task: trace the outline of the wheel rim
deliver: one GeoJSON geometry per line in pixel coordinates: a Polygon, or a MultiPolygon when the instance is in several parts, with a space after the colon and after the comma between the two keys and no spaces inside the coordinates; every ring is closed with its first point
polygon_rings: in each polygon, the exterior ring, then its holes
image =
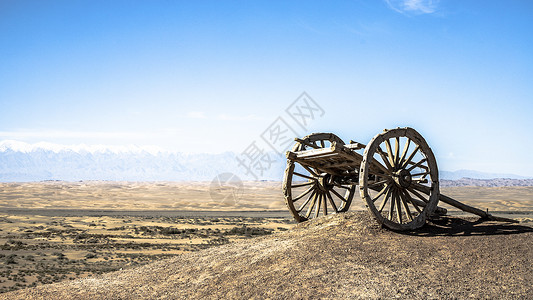
{"type": "Polygon", "coordinates": [[[416,229],[424,225],[426,220],[434,211],[438,203],[439,191],[437,164],[432,151],[422,136],[412,128],[398,128],[391,130],[387,130],[375,136],[365,149],[360,170],[359,184],[361,197],[365,200],[370,213],[376,218],[378,222],[391,229],[400,230],[416,229]]]}
{"type": "MultiPolygon", "coordinates": [[[[342,183],[334,176],[311,166],[305,166],[297,162],[288,159],[283,184],[283,188],[286,204],[296,221],[301,222],[324,215],[347,211],[355,193],[355,185],[342,183]]],[[[345,144],[342,140],[334,134],[328,133],[319,133],[306,136],[293,146],[292,151],[300,151],[313,149],[326,148],[330,147],[334,143],[345,144]]]]}

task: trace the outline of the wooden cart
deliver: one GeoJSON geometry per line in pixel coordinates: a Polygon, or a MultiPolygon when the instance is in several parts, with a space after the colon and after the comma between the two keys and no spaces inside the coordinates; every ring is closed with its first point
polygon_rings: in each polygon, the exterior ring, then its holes
{"type": "Polygon", "coordinates": [[[300,222],[323,215],[347,211],[356,193],[356,186],[359,185],[359,192],[369,211],[381,225],[394,230],[412,230],[424,225],[428,217],[437,214],[446,214],[446,209],[437,206],[439,200],[448,204],[486,219],[510,222],[514,220],[493,216],[482,210],[466,205],[439,193],[439,174],[434,154],[422,136],[412,128],[398,128],[385,131],[375,136],[367,145],[352,141],[346,145],[338,136],[331,133],[314,133],[296,141],[291,151],[287,151],[287,164],[283,184],[283,189],[287,206],[296,220],[300,222]]]}

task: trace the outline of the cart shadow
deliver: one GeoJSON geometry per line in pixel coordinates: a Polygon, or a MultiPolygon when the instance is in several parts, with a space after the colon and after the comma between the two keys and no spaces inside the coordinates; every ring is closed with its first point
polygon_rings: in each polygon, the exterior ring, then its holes
{"type": "Polygon", "coordinates": [[[402,232],[404,234],[416,236],[465,236],[488,235],[507,235],[533,232],[533,227],[521,225],[516,223],[509,223],[490,221],[484,219],[470,220],[462,218],[447,216],[430,219],[427,224],[421,228],[414,231],[402,232]]]}

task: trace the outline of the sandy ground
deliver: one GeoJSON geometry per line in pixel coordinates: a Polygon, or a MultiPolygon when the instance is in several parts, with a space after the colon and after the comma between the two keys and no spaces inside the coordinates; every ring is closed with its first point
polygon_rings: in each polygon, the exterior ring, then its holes
{"type": "Polygon", "coordinates": [[[244,182],[242,187],[213,185],[209,182],[108,182],[104,181],[62,182],[49,181],[49,182],[9,183],[0,183],[0,208],[6,208],[75,209],[151,210],[246,210],[285,209],[280,182],[244,182]]]}
{"type": "MultiPolygon", "coordinates": [[[[245,239],[261,240],[254,236],[285,230],[292,227],[290,215],[285,206],[279,182],[244,182],[242,187],[217,186],[204,182],[112,182],[90,181],[77,182],[0,183],[0,259],[3,263],[0,269],[0,292],[75,278],[80,278],[156,261],[175,255],[184,256],[188,253],[245,239]],[[259,228],[256,235],[244,230],[244,226],[259,228]]],[[[515,236],[507,233],[525,233],[530,239],[529,231],[520,226],[533,224],[533,187],[445,187],[441,192],[460,201],[505,217],[515,218],[522,222],[517,228],[495,224],[488,226],[465,222],[453,217],[446,219],[449,223],[444,235],[423,230],[416,233],[432,237],[466,235],[480,236],[487,245],[502,243],[499,236],[504,236],[512,242],[515,236]]],[[[366,211],[362,201],[356,196],[351,207],[351,211],[366,211]]],[[[298,239],[306,240],[309,233],[300,234],[309,225],[298,225],[292,233],[301,235],[298,239]]],[[[363,228],[363,232],[376,224],[370,218],[363,228]]],[[[310,255],[322,261],[335,261],[335,258],[310,255]]],[[[426,228],[439,232],[442,228],[436,223],[426,228]]],[[[316,241],[307,241],[310,245],[318,241],[340,243],[318,237],[316,241]]],[[[465,217],[452,207],[450,215],[465,217]]],[[[387,240],[391,237],[390,232],[379,231],[387,240]]],[[[460,263],[477,264],[481,261],[473,259],[460,263]]],[[[379,294],[360,295],[347,293],[351,296],[373,297],[379,294]]],[[[341,228],[340,235],[352,236],[341,228]]],[[[398,250],[391,246],[388,255],[398,250]]],[[[450,243],[463,240],[453,238],[450,243]]],[[[306,254],[302,255],[301,260],[306,261],[306,254]]],[[[406,236],[393,233],[393,237],[406,236]]],[[[363,235],[355,239],[367,239],[363,235]]],[[[431,298],[433,294],[422,294],[431,298]]],[[[398,295],[386,294],[392,298],[398,295]]]]}
{"type": "Polygon", "coordinates": [[[14,212],[0,213],[0,293],[8,291],[70,279],[80,278],[139,265],[190,252],[285,230],[293,226],[294,221],[287,217],[245,216],[253,213],[243,213],[244,216],[229,216],[212,215],[194,216],[164,215],[159,212],[144,212],[140,215],[133,216],[123,211],[107,215],[102,211],[92,211],[92,215],[83,210],[51,210],[27,209],[14,212]]]}
{"type": "Polygon", "coordinates": [[[288,231],[191,253],[137,268],[128,269],[95,277],[69,281],[1,294],[0,299],[212,299],[218,298],[257,299],[301,299],[320,298],[343,299],[349,298],[454,299],[533,299],[533,228],[517,224],[479,222],[474,219],[446,217],[433,221],[422,229],[408,233],[398,233],[380,228],[364,211],[322,217],[299,225],[288,231]]]}
{"type": "MultiPolygon", "coordinates": [[[[220,211],[249,210],[286,210],[280,182],[243,182],[242,188],[231,186],[219,186],[213,185],[209,182],[112,182],[98,181],[76,182],[55,182],[22,183],[0,183],[0,208],[67,209],[143,210],[216,210],[220,211]]],[[[447,187],[441,189],[441,193],[456,199],[464,203],[492,211],[533,211],[533,187],[447,187]]],[[[360,197],[355,197],[351,207],[354,211],[366,209],[360,197]]]]}

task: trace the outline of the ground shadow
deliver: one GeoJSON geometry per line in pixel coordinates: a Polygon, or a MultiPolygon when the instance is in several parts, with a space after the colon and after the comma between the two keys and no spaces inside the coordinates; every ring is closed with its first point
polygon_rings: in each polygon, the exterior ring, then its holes
{"type": "Polygon", "coordinates": [[[480,218],[475,218],[471,217],[463,218],[448,216],[443,216],[430,219],[425,226],[416,230],[405,232],[400,232],[403,234],[418,236],[463,236],[486,235],[506,235],[533,232],[533,227],[513,223],[490,221],[480,218]]]}

